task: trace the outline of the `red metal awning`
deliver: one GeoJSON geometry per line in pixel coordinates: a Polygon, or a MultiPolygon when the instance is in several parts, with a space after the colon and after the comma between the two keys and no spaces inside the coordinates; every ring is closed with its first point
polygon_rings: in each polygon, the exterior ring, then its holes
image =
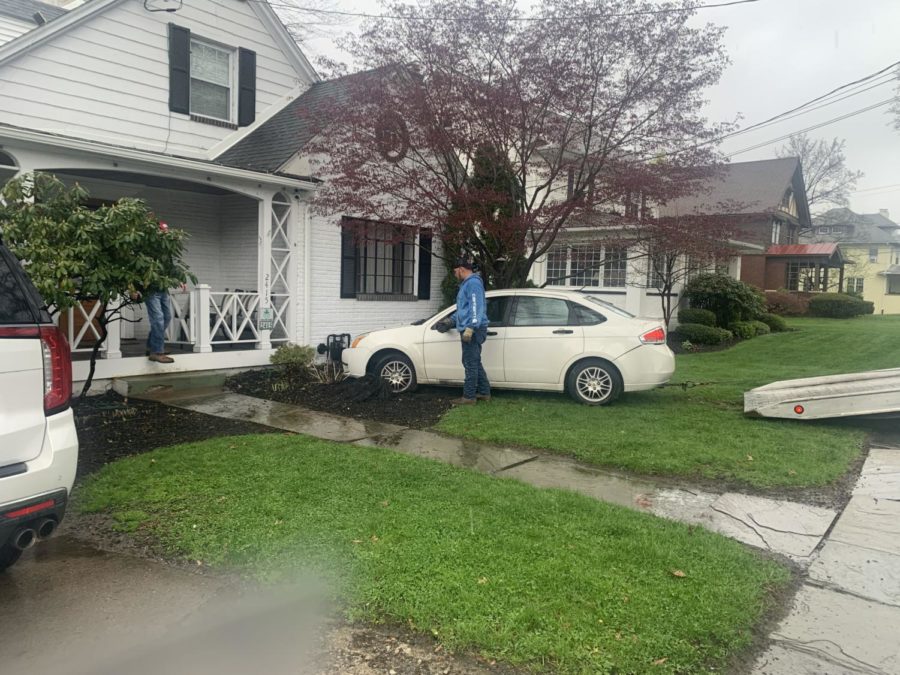
{"type": "Polygon", "coordinates": [[[804,244],[772,245],[766,251],[766,255],[781,256],[832,256],[838,249],[837,243],[818,243],[816,244],[804,244]]]}

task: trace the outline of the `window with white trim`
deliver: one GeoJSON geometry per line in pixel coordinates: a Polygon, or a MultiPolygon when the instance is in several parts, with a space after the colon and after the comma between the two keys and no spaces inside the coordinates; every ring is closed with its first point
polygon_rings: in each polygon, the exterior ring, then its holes
{"type": "Polygon", "coordinates": [[[776,245],[780,243],[781,235],[781,231],[782,225],[781,221],[774,220],[772,226],[772,230],[771,243],[776,245]]]}
{"type": "Polygon", "coordinates": [[[196,39],[191,39],[190,78],[190,113],[229,122],[233,120],[233,50],[196,39]]]}
{"type": "Polygon", "coordinates": [[[558,286],[606,288],[621,288],[626,286],[627,276],[627,249],[623,247],[584,245],[556,245],[548,252],[546,277],[548,285],[558,286]]]}
{"type": "Polygon", "coordinates": [[[873,263],[877,262],[878,258],[878,247],[869,247],[869,262],[873,263]]]}
{"type": "Polygon", "coordinates": [[[847,293],[853,293],[862,295],[864,290],[864,278],[860,277],[851,277],[847,279],[847,293]]]}

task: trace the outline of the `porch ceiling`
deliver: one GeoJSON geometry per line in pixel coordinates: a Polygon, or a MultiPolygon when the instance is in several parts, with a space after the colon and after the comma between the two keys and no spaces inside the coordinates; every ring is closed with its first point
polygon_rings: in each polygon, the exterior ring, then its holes
{"type": "Polygon", "coordinates": [[[232,194],[231,192],[219,187],[202,183],[183,180],[177,178],[123,171],[87,170],[65,170],[53,171],[56,175],[68,177],[73,179],[88,178],[107,180],[144,186],[219,196],[232,194]]]}

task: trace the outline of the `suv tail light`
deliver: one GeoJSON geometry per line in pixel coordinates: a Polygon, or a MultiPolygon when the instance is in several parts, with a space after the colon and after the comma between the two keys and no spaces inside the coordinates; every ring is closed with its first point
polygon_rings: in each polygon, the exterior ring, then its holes
{"type": "Polygon", "coordinates": [[[58,327],[54,326],[40,326],[40,336],[43,353],[44,373],[44,411],[48,415],[62,411],[69,407],[72,391],[72,372],[71,353],[67,340],[58,327]]]}
{"type": "Polygon", "coordinates": [[[661,326],[647,332],[640,336],[640,341],[645,344],[666,344],[666,335],[665,331],[661,326]]]}

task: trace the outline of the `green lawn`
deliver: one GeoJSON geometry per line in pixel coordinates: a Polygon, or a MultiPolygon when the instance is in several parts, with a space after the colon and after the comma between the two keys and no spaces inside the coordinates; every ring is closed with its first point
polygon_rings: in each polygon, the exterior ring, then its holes
{"type": "Polygon", "coordinates": [[[900,366],[900,316],[848,320],[798,319],[790,323],[797,331],[754,338],[725,351],[678,356],[674,382],[713,382],[684,391],[675,387],[626,395],[611,407],[595,408],[580,405],[561,395],[499,393],[490,404],[453,409],[441,421],[438,428],[448,433],[498,443],[516,444],[568,454],[593,464],[641,473],[728,480],[761,488],[823,486],[839,478],[859,452],[866,433],[863,422],[810,422],[765,420],[743,416],[743,392],[762,384],[784,379],[900,366]]]}
{"type": "Polygon", "coordinates": [[[163,449],[110,464],[87,482],[79,499],[81,510],[110,512],[124,529],[140,528],[158,538],[170,551],[214,565],[244,568],[269,579],[300,568],[317,570],[333,585],[352,619],[397,621],[433,635],[450,649],[464,649],[533,669],[567,673],[698,672],[726,667],[730,657],[749,644],[751,631],[772,598],[772,591],[789,582],[788,570],[725,537],[561,491],[546,490],[384,450],[331,443],[300,436],[265,435],[226,438],[163,449]]]}

